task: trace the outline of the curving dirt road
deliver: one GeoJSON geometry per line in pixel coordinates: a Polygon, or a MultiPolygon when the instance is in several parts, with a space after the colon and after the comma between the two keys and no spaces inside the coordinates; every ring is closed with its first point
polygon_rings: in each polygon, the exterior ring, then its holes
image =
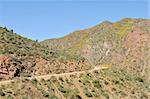
{"type": "MultiPolygon", "coordinates": [[[[102,67],[98,66],[100,67],[96,67],[90,70],[84,71],[79,71],[67,73],[55,74],[43,75],[39,76],[27,77],[20,78],[23,79],[25,78],[30,80],[35,78],[35,79],[39,80],[44,79],[46,80],[53,76],[57,76],[55,77],[62,76],[71,75],[84,73],[87,72],[92,72],[96,70],[104,69],[108,69],[108,67],[102,67]]],[[[0,81],[0,86],[8,83],[14,82],[16,80],[7,80],[3,81],[0,81]]]]}

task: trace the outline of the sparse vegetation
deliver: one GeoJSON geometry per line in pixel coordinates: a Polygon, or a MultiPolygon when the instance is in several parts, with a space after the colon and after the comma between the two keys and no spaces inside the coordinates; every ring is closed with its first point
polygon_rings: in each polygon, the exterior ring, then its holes
{"type": "Polygon", "coordinates": [[[46,40],[42,42],[38,42],[38,40],[32,40],[21,36],[6,28],[0,27],[0,81],[8,80],[8,83],[0,85],[0,99],[60,99],[64,98],[69,99],[123,99],[150,99],[150,92],[149,73],[150,69],[149,62],[149,44],[150,40],[149,31],[149,20],[145,19],[133,19],[127,18],[120,21],[113,23],[106,21],[94,27],[79,31],[76,31],[64,37],[50,40],[46,40]],[[94,69],[98,67],[101,68],[105,68],[104,70],[98,69],[94,69]],[[10,83],[9,82],[12,78],[14,81],[10,83]]]}
{"type": "Polygon", "coordinates": [[[37,99],[43,98],[58,99],[62,98],[62,97],[74,99],[74,98],[81,99],[84,97],[81,94],[82,91],[86,98],[103,98],[101,97],[108,99],[111,97],[112,98],[117,98],[121,97],[125,99],[136,97],[138,99],[141,97],[143,97],[146,99],[148,99],[149,98],[148,93],[148,87],[149,83],[145,82],[137,81],[138,76],[129,74],[125,70],[121,70],[116,68],[116,69],[101,71],[103,70],[98,70],[99,74],[92,72],[91,71],[91,76],[88,76],[88,79],[85,80],[87,81],[84,81],[86,77],[87,78],[87,74],[86,72],[81,74],[80,78],[78,77],[71,79],[73,78],[67,76],[58,77],[58,80],[56,76],[55,78],[54,76],[47,80],[35,80],[37,79],[27,80],[17,81],[13,83],[12,82],[13,86],[11,84],[9,85],[5,84],[7,85],[0,86],[0,93],[1,97],[8,97],[15,98],[25,96],[31,97],[32,98],[38,96],[38,98],[37,99]],[[123,83],[120,82],[122,82],[122,78],[127,77],[129,77],[132,76],[132,80],[124,79],[123,83]],[[21,90],[22,91],[18,90],[20,84],[25,85],[21,90]],[[67,82],[67,80],[71,82],[73,83],[70,86],[67,82]],[[29,92],[30,90],[30,94],[25,92],[28,90],[29,92]],[[124,73],[121,73],[120,75],[120,71],[124,71],[124,73]],[[84,82],[86,86],[82,86],[84,82]],[[109,81],[109,84],[106,83],[106,81],[109,81]],[[82,82],[78,82],[79,79],[82,82]],[[13,91],[8,91],[8,89],[13,91]],[[64,80],[66,81],[62,81],[62,79],[64,80]],[[106,80],[101,80],[104,79],[106,80]]]}

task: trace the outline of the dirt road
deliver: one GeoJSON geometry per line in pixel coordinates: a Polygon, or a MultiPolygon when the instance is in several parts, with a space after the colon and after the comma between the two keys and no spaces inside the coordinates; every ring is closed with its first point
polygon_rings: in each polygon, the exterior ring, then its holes
{"type": "MultiPolygon", "coordinates": [[[[102,67],[98,66],[100,67],[96,67],[90,70],[84,71],[79,71],[67,73],[55,74],[44,75],[38,76],[28,77],[20,78],[22,79],[26,79],[24,78],[29,79],[30,79],[30,80],[35,78],[35,79],[39,80],[44,79],[46,80],[53,76],[59,77],[60,76],[66,76],[70,75],[79,74],[87,72],[92,72],[96,70],[104,69],[108,69],[108,67],[102,67]]],[[[6,80],[4,81],[0,81],[0,85],[2,85],[13,82],[14,81],[16,80],[6,80]]]]}

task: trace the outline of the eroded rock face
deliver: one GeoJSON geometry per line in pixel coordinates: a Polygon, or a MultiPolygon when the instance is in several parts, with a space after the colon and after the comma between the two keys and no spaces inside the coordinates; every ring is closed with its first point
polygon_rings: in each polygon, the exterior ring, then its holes
{"type": "Polygon", "coordinates": [[[9,60],[8,59],[6,56],[0,56],[0,73],[3,74],[7,74],[8,73],[7,70],[4,65],[5,65],[5,62],[9,60]]]}
{"type": "Polygon", "coordinates": [[[2,55],[0,57],[0,79],[10,79],[17,75],[17,68],[15,67],[17,64],[12,62],[12,61],[9,57],[2,55]]]}
{"type": "Polygon", "coordinates": [[[41,75],[54,74],[64,73],[69,72],[80,71],[85,70],[91,68],[91,66],[88,61],[83,59],[83,60],[76,61],[74,60],[64,60],[54,59],[50,61],[47,60],[40,57],[28,57],[28,59],[23,60],[12,58],[2,55],[0,57],[0,76],[1,80],[13,79],[15,77],[28,77],[41,75]]]}
{"type": "Polygon", "coordinates": [[[147,76],[147,79],[149,75],[148,74],[150,73],[148,73],[150,69],[150,61],[149,63],[150,55],[149,51],[150,52],[149,48],[150,44],[150,33],[148,29],[149,27],[150,29],[150,22],[148,21],[142,21],[138,23],[136,23],[138,24],[132,27],[130,32],[128,32],[127,36],[125,36],[121,47],[117,52],[113,53],[111,61],[113,64],[117,64],[121,65],[125,67],[132,73],[137,73],[142,75],[143,76],[147,76]]]}
{"type": "Polygon", "coordinates": [[[35,61],[35,65],[34,68],[33,75],[40,75],[53,74],[58,73],[56,74],[68,72],[80,71],[88,69],[92,67],[87,60],[81,60],[77,62],[78,61],[71,61],[63,60],[65,61],[54,60],[50,62],[47,61],[41,58],[37,58],[35,61]]]}
{"type": "MultiPolygon", "coordinates": [[[[131,67],[129,68],[137,72],[141,72],[142,75],[146,75],[144,74],[148,72],[149,69],[150,71],[150,64],[148,63],[149,51],[148,53],[149,48],[148,48],[150,40],[150,36],[147,30],[146,29],[144,30],[145,29],[141,27],[143,26],[137,25],[139,26],[133,27],[133,31],[128,34],[125,40],[124,46],[126,46],[124,47],[131,50],[129,51],[127,56],[126,56],[128,59],[129,60],[128,67],[131,67]]],[[[146,24],[145,22],[145,27],[149,27],[146,24]]]]}

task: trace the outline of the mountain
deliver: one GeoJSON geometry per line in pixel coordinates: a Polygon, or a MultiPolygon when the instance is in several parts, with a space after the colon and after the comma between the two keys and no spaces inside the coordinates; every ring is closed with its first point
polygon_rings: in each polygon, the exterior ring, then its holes
{"type": "Polygon", "coordinates": [[[85,70],[92,67],[91,66],[85,58],[75,55],[70,56],[61,52],[56,52],[39,43],[36,41],[34,41],[16,34],[17,33],[13,33],[13,30],[9,30],[6,28],[2,28],[1,26],[0,31],[0,79],[4,80],[5,79],[11,79],[15,77],[28,77],[36,75],[42,75],[46,74],[59,73],[75,71],[85,70]]]}
{"type": "Polygon", "coordinates": [[[76,31],[65,36],[60,38],[55,39],[51,39],[45,40],[41,42],[35,41],[16,34],[13,30],[9,30],[5,27],[0,27],[0,99],[150,99],[150,19],[138,19],[126,18],[114,23],[107,21],[102,22],[102,23],[90,28],[83,30],[76,31]]]}
{"type": "Polygon", "coordinates": [[[127,68],[131,73],[135,73],[147,76],[148,73],[149,75],[150,67],[150,20],[146,19],[138,19],[126,18],[114,23],[107,21],[102,22],[102,23],[90,28],[84,30],[78,31],[76,31],[64,37],[56,39],[49,39],[42,42],[41,43],[47,46],[52,49],[70,54],[71,55],[79,55],[89,60],[91,63],[96,65],[109,64],[109,66],[118,66],[118,65],[123,68],[127,68]]]}

